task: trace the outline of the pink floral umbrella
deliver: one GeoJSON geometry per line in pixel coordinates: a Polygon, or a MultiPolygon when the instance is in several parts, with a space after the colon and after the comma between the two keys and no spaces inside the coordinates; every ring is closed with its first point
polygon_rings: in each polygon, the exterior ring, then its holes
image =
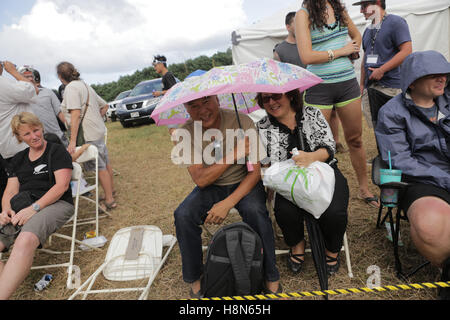
{"type": "MultiPolygon", "coordinates": [[[[279,93],[283,93],[297,89],[303,91],[313,86],[322,82],[323,80],[312,73],[298,66],[286,63],[282,63],[268,58],[264,58],[250,63],[214,68],[202,75],[189,78],[173,86],[164,96],[153,112],[151,116],[157,124],[160,123],[160,118],[161,114],[166,113],[170,110],[171,113],[181,112],[188,113],[182,109],[184,103],[207,96],[226,94],[231,94],[239,125],[242,128],[238,114],[237,93],[262,92],[279,93]]],[[[248,171],[253,171],[253,166],[247,160],[247,165],[248,171]]],[[[247,107],[248,110],[254,106],[247,107]]]]}
{"type": "MultiPolygon", "coordinates": [[[[164,96],[153,112],[151,116],[157,124],[183,123],[188,119],[188,115],[183,105],[184,103],[204,97],[213,95],[234,94],[234,99],[237,103],[233,103],[235,110],[247,113],[254,111],[258,107],[254,98],[256,92],[284,93],[296,89],[303,91],[317,84],[322,82],[322,79],[302,68],[295,65],[280,62],[265,58],[246,64],[234,65],[214,68],[202,75],[189,78],[173,86],[164,96]],[[245,99],[242,103],[238,100],[245,99]]],[[[224,105],[229,105],[231,104],[220,102],[224,105]]]]}

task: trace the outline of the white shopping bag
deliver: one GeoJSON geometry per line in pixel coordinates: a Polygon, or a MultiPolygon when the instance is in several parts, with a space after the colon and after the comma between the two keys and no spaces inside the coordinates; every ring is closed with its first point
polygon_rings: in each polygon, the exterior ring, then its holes
{"type": "Polygon", "coordinates": [[[329,206],[333,198],[335,183],[335,179],[334,170],[328,164],[317,161],[305,168],[301,168],[296,165],[294,160],[289,160],[275,163],[264,172],[263,182],[265,186],[272,189],[301,208],[312,214],[317,220],[329,206]]]}

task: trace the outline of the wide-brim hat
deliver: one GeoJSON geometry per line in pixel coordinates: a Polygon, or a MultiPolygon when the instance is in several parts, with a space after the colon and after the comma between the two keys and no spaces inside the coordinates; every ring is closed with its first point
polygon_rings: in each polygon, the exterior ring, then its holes
{"type": "Polygon", "coordinates": [[[375,0],[361,0],[363,1],[359,1],[357,2],[352,4],[352,6],[356,6],[360,5],[364,3],[370,2],[372,3],[377,1],[375,0]]]}

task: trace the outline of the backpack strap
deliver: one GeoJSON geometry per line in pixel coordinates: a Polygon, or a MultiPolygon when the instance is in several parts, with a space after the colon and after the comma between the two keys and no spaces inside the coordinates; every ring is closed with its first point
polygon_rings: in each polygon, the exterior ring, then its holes
{"type": "MultiPolygon", "coordinates": [[[[226,238],[227,250],[228,254],[232,267],[235,280],[235,286],[237,295],[246,294],[250,293],[251,289],[251,284],[249,274],[251,263],[252,257],[249,257],[248,251],[244,254],[242,251],[239,239],[239,231],[228,231],[226,234],[226,238]],[[249,264],[247,259],[251,259],[249,264]]],[[[243,232],[242,237],[246,238],[245,242],[251,245],[251,241],[243,232]]]]}

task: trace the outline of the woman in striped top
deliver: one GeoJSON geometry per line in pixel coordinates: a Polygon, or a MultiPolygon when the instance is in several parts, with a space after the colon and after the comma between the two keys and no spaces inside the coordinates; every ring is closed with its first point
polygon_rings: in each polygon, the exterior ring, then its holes
{"type": "Polygon", "coordinates": [[[370,191],[368,185],[366,157],[362,139],[362,121],[361,100],[359,87],[352,61],[358,58],[362,39],[360,34],[340,0],[304,0],[302,8],[297,12],[295,26],[296,24],[297,45],[301,59],[307,65],[307,69],[322,78],[324,82],[307,90],[304,97],[305,105],[319,108],[329,124],[333,108],[336,109],[342,124],[346,141],[349,148],[351,161],[359,182],[359,197],[374,207],[379,207],[378,199],[370,191]],[[350,42],[346,39],[350,36],[350,42]]]}

